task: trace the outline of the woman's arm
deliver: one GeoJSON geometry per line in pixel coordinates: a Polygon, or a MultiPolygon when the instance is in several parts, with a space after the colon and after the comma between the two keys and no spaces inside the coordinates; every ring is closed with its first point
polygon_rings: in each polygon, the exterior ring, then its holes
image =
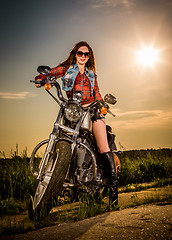
{"type": "MultiPolygon", "coordinates": [[[[65,73],[66,72],[64,67],[62,66],[58,66],[56,67],[55,67],[51,69],[51,74],[50,72],[49,76],[56,76],[58,78],[63,77],[65,73]]],[[[47,76],[42,74],[39,74],[39,75],[35,77],[36,82],[37,81],[41,81],[45,79],[46,79],[47,76]]],[[[36,84],[36,87],[39,87],[37,88],[41,87],[41,84],[36,84]]]]}
{"type": "Polygon", "coordinates": [[[95,75],[95,80],[94,87],[93,92],[94,90],[94,97],[95,101],[98,100],[103,100],[99,91],[99,89],[97,79],[97,75],[95,75]]]}

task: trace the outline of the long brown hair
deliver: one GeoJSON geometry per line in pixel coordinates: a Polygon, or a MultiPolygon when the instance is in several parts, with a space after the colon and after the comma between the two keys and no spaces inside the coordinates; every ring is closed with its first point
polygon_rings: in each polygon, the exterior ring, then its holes
{"type": "Polygon", "coordinates": [[[75,64],[76,62],[76,53],[80,47],[85,46],[88,48],[90,55],[89,59],[86,64],[86,65],[90,71],[91,70],[94,71],[95,74],[96,72],[95,59],[93,51],[89,44],[85,41],[81,41],[81,42],[76,43],[72,50],[69,54],[68,58],[63,62],[60,65],[60,66],[64,66],[66,70],[68,69],[71,64],[75,64]]]}

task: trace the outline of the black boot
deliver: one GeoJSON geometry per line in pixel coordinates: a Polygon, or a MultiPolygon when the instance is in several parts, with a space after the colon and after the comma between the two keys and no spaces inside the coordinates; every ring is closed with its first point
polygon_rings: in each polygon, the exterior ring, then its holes
{"type": "Polygon", "coordinates": [[[101,162],[103,166],[103,169],[107,178],[108,179],[110,188],[109,202],[110,206],[111,204],[116,205],[118,204],[118,194],[117,181],[116,170],[114,160],[113,154],[110,150],[109,152],[104,152],[106,153],[101,154],[101,162]]]}

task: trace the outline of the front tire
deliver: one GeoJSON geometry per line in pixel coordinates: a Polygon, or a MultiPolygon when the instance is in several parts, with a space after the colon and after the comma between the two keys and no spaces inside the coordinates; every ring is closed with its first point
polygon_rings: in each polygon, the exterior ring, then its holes
{"type": "Polygon", "coordinates": [[[44,217],[48,215],[52,207],[53,197],[61,190],[71,159],[71,144],[68,142],[63,140],[56,143],[55,151],[53,153],[49,158],[49,160],[43,175],[41,179],[38,183],[34,197],[35,198],[31,198],[31,201],[29,207],[29,215],[30,219],[38,221],[42,220],[44,217]]]}

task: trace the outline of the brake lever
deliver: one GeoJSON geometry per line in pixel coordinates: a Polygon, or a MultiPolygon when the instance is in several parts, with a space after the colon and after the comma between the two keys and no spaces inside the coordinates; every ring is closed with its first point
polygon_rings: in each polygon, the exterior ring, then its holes
{"type": "Polygon", "coordinates": [[[108,108],[108,111],[106,111],[114,117],[116,117],[116,115],[114,115],[108,108]]]}

